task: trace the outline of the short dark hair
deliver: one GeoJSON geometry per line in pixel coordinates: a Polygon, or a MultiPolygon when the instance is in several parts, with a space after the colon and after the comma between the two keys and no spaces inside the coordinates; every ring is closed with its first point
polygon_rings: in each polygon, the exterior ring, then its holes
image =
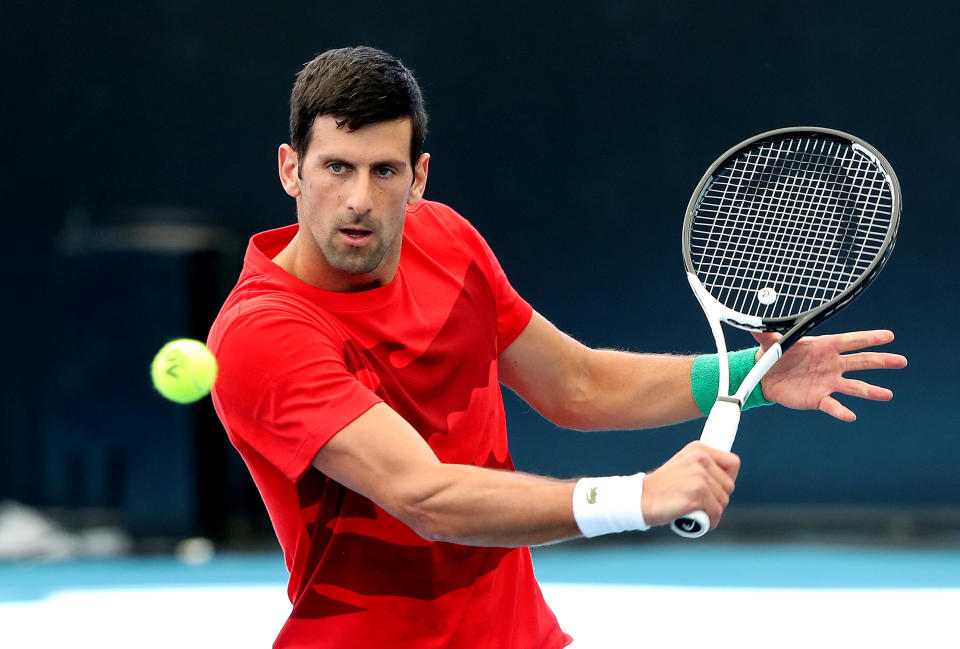
{"type": "Polygon", "coordinates": [[[413,129],[410,148],[411,165],[415,167],[426,137],[428,119],[421,90],[411,71],[396,58],[376,48],[362,46],[329,50],[318,55],[299,72],[291,94],[290,107],[290,129],[291,145],[301,159],[306,153],[317,116],[328,115],[339,119],[338,126],[356,130],[368,124],[411,116],[413,129]]]}

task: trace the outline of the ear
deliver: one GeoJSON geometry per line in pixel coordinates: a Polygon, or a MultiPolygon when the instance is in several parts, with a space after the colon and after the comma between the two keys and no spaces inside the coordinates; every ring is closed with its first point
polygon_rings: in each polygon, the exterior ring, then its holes
{"type": "Polygon", "coordinates": [[[298,173],[299,167],[298,154],[289,144],[283,144],[279,147],[278,154],[278,164],[280,180],[285,192],[292,197],[298,197],[300,194],[300,179],[298,173]]]}
{"type": "Polygon", "coordinates": [[[424,153],[420,155],[414,168],[414,179],[408,197],[407,202],[412,205],[421,200],[424,194],[427,181],[430,154],[424,153]]]}

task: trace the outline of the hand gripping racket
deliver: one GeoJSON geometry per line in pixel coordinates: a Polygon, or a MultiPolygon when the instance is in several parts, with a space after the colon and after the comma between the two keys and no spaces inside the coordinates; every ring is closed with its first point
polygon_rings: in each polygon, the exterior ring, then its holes
{"type": "MultiPolygon", "coordinates": [[[[711,166],[697,186],[688,205],[683,228],[683,256],[689,282],[706,315],[720,355],[718,397],[704,425],[700,441],[712,447],[730,451],[737,431],[743,402],[782,354],[808,331],[858,296],[881,270],[894,246],[901,207],[900,187],[894,171],[884,157],[865,141],[835,130],[812,127],[797,127],[764,132],[730,149],[711,166]],[[729,392],[729,369],[721,321],[742,329],[783,332],[783,337],[765,352],[732,396],[729,392]]],[[[697,510],[672,522],[674,532],[689,539],[704,535],[711,527],[706,512],[697,510]]]]}

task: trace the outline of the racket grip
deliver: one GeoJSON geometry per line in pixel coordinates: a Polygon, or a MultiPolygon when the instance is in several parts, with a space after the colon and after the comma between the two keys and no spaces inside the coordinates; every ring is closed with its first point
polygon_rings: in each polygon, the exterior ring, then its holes
{"type": "MultiPolygon", "coordinates": [[[[712,408],[706,421],[701,436],[701,442],[713,448],[725,451],[729,451],[732,447],[738,428],[741,414],[741,403],[736,398],[720,396],[712,408]]],[[[704,535],[709,531],[711,524],[709,517],[703,510],[697,510],[675,520],[671,524],[671,529],[680,536],[686,538],[698,538],[704,535]]]]}
{"type": "Polygon", "coordinates": [[[742,404],[735,398],[722,396],[717,399],[710,412],[702,430],[700,441],[706,445],[719,450],[729,451],[732,447],[739,425],[742,404]]]}

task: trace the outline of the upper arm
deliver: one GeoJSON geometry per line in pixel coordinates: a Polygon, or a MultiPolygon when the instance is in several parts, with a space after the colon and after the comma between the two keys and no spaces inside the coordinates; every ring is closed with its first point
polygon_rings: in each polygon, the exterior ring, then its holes
{"type": "Polygon", "coordinates": [[[558,425],[565,425],[566,416],[574,405],[589,396],[589,357],[591,350],[557,328],[540,314],[534,311],[529,323],[520,335],[499,355],[499,381],[516,393],[543,415],[558,425]]]}
{"type": "Polygon", "coordinates": [[[242,440],[292,481],[298,480],[307,469],[317,451],[345,426],[382,399],[374,391],[375,385],[347,363],[344,344],[323,321],[297,310],[295,304],[278,307],[260,306],[233,320],[229,327],[211,337],[211,349],[218,359],[219,373],[213,392],[214,403],[221,419],[231,435],[242,440]]]}
{"type": "Polygon", "coordinates": [[[408,511],[413,511],[412,504],[427,496],[435,488],[432,484],[441,465],[434,452],[414,428],[394,410],[384,403],[378,403],[341,429],[317,452],[312,462],[314,467],[335,481],[373,501],[399,519],[417,530],[417,522],[409,519],[408,511]]]}

